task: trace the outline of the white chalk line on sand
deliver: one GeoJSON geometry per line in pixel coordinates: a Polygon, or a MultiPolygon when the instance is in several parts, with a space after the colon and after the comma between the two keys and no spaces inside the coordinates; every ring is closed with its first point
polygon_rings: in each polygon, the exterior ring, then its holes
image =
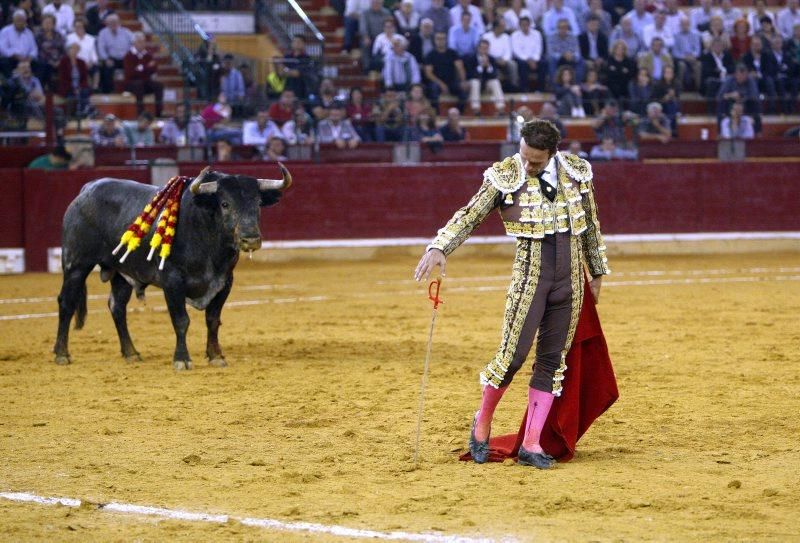
{"type": "MultiPolygon", "coordinates": [[[[748,268],[693,269],[687,270],[648,270],[625,272],[614,272],[612,277],[669,276],[686,276],[745,274],[790,273],[800,272],[800,267],[753,267],[748,268]]],[[[248,285],[235,287],[235,291],[265,291],[303,288],[298,284],[264,284],[262,285],[248,285]]],[[[457,277],[448,278],[448,283],[464,283],[494,281],[510,281],[510,275],[494,275],[492,276],[457,277]]],[[[0,305],[52,302],[56,301],[56,295],[51,296],[14,298],[0,298],[0,305]]],[[[405,280],[383,280],[375,281],[374,285],[417,284],[415,280],[411,279],[405,280]]],[[[87,300],[102,300],[107,299],[109,295],[100,295],[96,294],[87,296],[87,300]]],[[[226,306],[230,306],[232,302],[227,302],[226,306]]],[[[248,305],[247,302],[240,305],[248,305]]]]}
{"type": "MultiPolygon", "coordinates": [[[[608,288],[632,286],[657,286],[680,285],[726,283],[740,283],[786,281],[800,281],[800,275],[774,275],[770,276],[710,277],[674,279],[658,279],[623,281],[603,281],[603,287],[608,288]]],[[[314,296],[258,299],[254,300],[235,300],[226,302],[225,307],[229,308],[276,304],[311,303],[317,302],[334,301],[338,299],[366,299],[382,296],[415,296],[421,294],[416,289],[412,291],[394,291],[339,294],[332,296],[314,296]]],[[[59,312],[43,312],[22,314],[0,315],[0,321],[10,321],[57,317],[59,312]]],[[[485,285],[447,288],[447,292],[494,292],[508,290],[506,285],[494,286],[485,285]]],[[[166,306],[151,306],[150,311],[161,312],[166,311],[166,306]]],[[[104,313],[104,310],[88,310],[88,314],[104,313]]],[[[134,308],[128,312],[138,312],[144,309],[134,308]]]]}
{"type": "MultiPolygon", "coordinates": [[[[111,502],[104,504],[88,504],[98,511],[121,513],[145,517],[155,517],[192,522],[202,522],[223,524],[233,521],[247,526],[267,529],[273,531],[305,533],[315,535],[333,535],[350,538],[429,542],[434,543],[489,543],[496,540],[487,538],[444,534],[439,532],[423,533],[396,531],[391,532],[352,528],[339,525],[330,525],[307,522],[296,522],[265,518],[241,517],[225,514],[214,514],[126,503],[111,502]]],[[[12,501],[45,505],[61,505],[71,507],[80,507],[82,503],[81,499],[38,496],[32,493],[14,492],[0,492],[0,498],[12,501]]],[[[516,541],[511,538],[503,538],[503,541],[516,541]]]]}

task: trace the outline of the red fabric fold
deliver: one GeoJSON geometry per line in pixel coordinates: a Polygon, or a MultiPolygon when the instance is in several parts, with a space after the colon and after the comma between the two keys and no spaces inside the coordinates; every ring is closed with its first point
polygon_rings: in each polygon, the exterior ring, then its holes
{"type": "MultiPolygon", "coordinates": [[[[555,399],[541,436],[541,444],[544,450],[562,463],[573,458],[577,442],[595,420],[615,402],[619,395],[615,377],[594,301],[587,281],[585,285],[583,304],[573,343],[566,359],[567,368],[561,396],[555,399]]],[[[520,446],[523,440],[527,413],[526,408],[518,433],[490,438],[490,454],[489,461],[500,462],[508,458],[516,458],[520,446]]],[[[467,453],[459,458],[465,461],[471,460],[471,455],[467,453]]]]}

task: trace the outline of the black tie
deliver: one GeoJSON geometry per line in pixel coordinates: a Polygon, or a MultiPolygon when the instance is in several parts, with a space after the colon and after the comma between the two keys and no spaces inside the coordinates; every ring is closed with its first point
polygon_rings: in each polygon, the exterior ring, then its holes
{"type": "Polygon", "coordinates": [[[551,185],[544,180],[545,171],[536,176],[539,181],[540,188],[542,192],[550,202],[553,202],[556,196],[556,189],[551,185]]]}

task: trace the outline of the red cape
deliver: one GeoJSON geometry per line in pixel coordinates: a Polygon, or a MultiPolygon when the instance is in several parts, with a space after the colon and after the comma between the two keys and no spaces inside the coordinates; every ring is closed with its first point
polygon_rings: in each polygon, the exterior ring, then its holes
{"type": "MultiPolygon", "coordinates": [[[[615,377],[594,301],[587,281],[585,286],[583,304],[573,343],[566,359],[567,368],[561,396],[555,398],[541,437],[541,444],[544,450],[562,463],[573,458],[577,441],[588,429],[594,420],[607,410],[619,396],[615,377]]],[[[524,436],[527,413],[526,409],[519,432],[490,439],[490,461],[501,462],[506,459],[516,457],[524,436]]],[[[471,460],[471,455],[467,453],[460,457],[461,460],[471,460]]]]}

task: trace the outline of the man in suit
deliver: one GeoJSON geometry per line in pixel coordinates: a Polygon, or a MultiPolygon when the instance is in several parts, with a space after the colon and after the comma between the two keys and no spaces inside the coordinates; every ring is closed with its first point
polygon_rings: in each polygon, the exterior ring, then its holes
{"type": "Polygon", "coordinates": [[[488,444],[494,410],[514,376],[525,362],[538,332],[535,362],[528,395],[528,415],[523,443],[519,451],[519,463],[547,470],[556,462],[541,447],[540,436],[555,396],[560,396],[566,369],[566,355],[573,341],[583,297],[585,265],[592,276],[590,287],[596,301],[599,296],[602,276],[609,273],[593,192],[591,167],[584,159],[557,151],[561,135],[550,121],[535,119],[523,124],[519,152],[487,169],[481,187],[466,206],[457,211],[427,248],[415,271],[416,280],[426,279],[438,265],[443,276],[447,257],[479,226],[492,210],[499,209],[507,234],[517,239],[517,249],[507,300],[501,345],[479,377],[484,391],[480,409],[475,417],[469,443],[470,453],[477,463],[487,462],[489,454],[488,444]]]}
{"type": "Polygon", "coordinates": [[[775,58],[770,51],[764,49],[763,42],[759,39],[752,39],[750,46],[750,50],[742,56],[741,61],[747,68],[750,74],[756,81],[760,93],[764,95],[767,100],[767,113],[775,113],[777,110],[777,103],[776,80],[778,76],[778,66],[775,58]]]}
{"type": "Polygon", "coordinates": [[[652,41],[649,50],[638,58],[638,69],[646,69],[653,81],[658,81],[662,79],[664,68],[669,67],[674,69],[674,62],[671,56],[664,46],[663,40],[656,36],[652,41]]]}
{"type": "Polygon", "coordinates": [[[701,92],[707,97],[709,104],[709,112],[715,111],[715,99],[721,84],[729,74],[733,73],[734,67],[734,62],[729,52],[723,50],[723,42],[721,38],[717,37],[712,40],[709,51],[702,55],[700,60],[701,66],[701,92]]]}
{"type": "Polygon", "coordinates": [[[601,19],[597,16],[593,14],[588,17],[586,24],[586,31],[579,36],[579,44],[582,58],[586,61],[592,63],[595,69],[601,69],[604,65],[608,57],[608,38],[600,29],[601,23],[601,19]]]}

